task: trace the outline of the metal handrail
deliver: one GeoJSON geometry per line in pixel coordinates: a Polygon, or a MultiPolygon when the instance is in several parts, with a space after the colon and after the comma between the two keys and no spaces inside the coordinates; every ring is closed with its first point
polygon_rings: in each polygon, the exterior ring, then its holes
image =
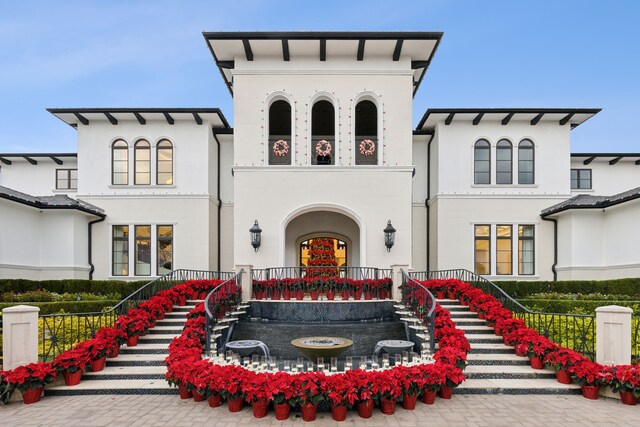
{"type": "MultiPolygon", "coordinates": [[[[219,300],[218,295],[221,290],[228,290],[231,284],[236,285],[241,291],[242,283],[242,277],[244,270],[242,269],[232,277],[214,288],[205,298],[204,306],[206,315],[205,316],[205,333],[206,331],[205,339],[205,353],[209,354],[211,350],[211,337],[214,327],[217,323],[217,315],[220,313],[214,313],[214,308],[219,300]]],[[[233,302],[237,306],[239,299],[233,302]]]]}
{"type": "MultiPolygon", "coordinates": [[[[433,294],[421,283],[413,279],[403,270],[401,270],[402,276],[402,299],[405,305],[413,303],[409,299],[407,283],[410,283],[425,292],[427,297],[424,303],[425,308],[423,318],[426,321],[429,335],[429,348],[432,353],[435,349],[435,314],[436,300],[433,294]]],[[[417,303],[415,306],[409,305],[413,310],[418,311],[417,303]]]]}
{"type": "Polygon", "coordinates": [[[470,284],[495,297],[503,306],[511,311],[515,317],[523,319],[528,327],[537,330],[540,334],[565,347],[578,351],[591,358],[595,357],[595,315],[542,312],[534,311],[522,305],[493,282],[466,269],[451,269],[447,270],[416,272],[409,273],[410,277],[417,281],[436,280],[445,280],[456,279],[470,284]]]}

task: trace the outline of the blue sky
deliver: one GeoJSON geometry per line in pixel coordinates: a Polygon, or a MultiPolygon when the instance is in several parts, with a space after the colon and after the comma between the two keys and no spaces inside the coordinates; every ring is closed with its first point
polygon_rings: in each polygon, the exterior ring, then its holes
{"type": "Polygon", "coordinates": [[[0,8],[0,152],[64,152],[76,150],[76,132],[44,110],[48,107],[220,107],[232,123],[232,100],[205,45],[201,31],[401,31],[444,31],[444,39],[414,101],[414,126],[428,107],[603,107],[602,112],[572,132],[573,152],[639,152],[640,142],[634,125],[640,116],[640,1],[485,1],[276,1],[110,1],[97,2],[81,1],[3,1],[0,8]]]}

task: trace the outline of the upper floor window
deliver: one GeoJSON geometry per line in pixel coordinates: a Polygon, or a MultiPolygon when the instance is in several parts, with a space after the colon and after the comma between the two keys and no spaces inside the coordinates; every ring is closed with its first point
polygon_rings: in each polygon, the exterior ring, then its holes
{"type": "Polygon", "coordinates": [[[331,165],[335,164],[335,110],[333,104],[326,100],[319,100],[313,105],[311,117],[312,121],[311,126],[311,155],[313,165],[331,165]]]}
{"type": "Polygon", "coordinates": [[[156,173],[157,185],[173,185],[173,144],[167,140],[163,140],[158,143],[156,148],[157,154],[157,168],[156,173]]]}
{"type": "Polygon", "coordinates": [[[534,184],[534,161],[535,157],[534,152],[534,143],[526,138],[519,143],[518,150],[518,184],[534,184]]]}
{"type": "Polygon", "coordinates": [[[512,143],[504,138],[497,143],[496,150],[496,184],[512,184],[512,143]]]}
{"type": "Polygon", "coordinates": [[[592,173],[591,169],[571,169],[571,189],[592,189],[592,173]]]}
{"type": "Polygon", "coordinates": [[[277,100],[271,104],[269,108],[268,129],[269,131],[268,144],[269,149],[268,158],[270,165],[290,165],[292,162],[292,122],[291,105],[286,100],[277,100]]]}
{"type": "Polygon", "coordinates": [[[367,100],[362,100],[356,105],[355,112],[355,141],[356,165],[374,165],[378,164],[378,113],[377,108],[374,102],[367,100]]]}
{"type": "Polygon", "coordinates": [[[134,144],[134,185],[149,185],[151,182],[151,155],[150,144],[145,140],[140,140],[134,144]]]}
{"type": "Polygon", "coordinates": [[[77,169],[56,169],[56,189],[61,190],[77,190],[77,169]]]}
{"type": "Polygon", "coordinates": [[[112,146],[112,185],[128,185],[128,144],[122,140],[116,140],[112,146]]]}
{"type": "Polygon", "coordinates": [[[474,150],[474,184],[491,184],[491,169],[490,165],[491,157],[490,151],[491,151],[489,142],[483,139],[481,139],[475,143],[474,150]]]}

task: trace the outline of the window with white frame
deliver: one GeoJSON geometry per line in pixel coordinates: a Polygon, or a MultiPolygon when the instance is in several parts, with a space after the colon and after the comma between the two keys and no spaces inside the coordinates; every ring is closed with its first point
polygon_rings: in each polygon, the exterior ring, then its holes
{"type": "Polygon", "coordinates": [[[474,224],[474,270],[477,274],[503,276],[519,275],[523,276],[535,274],[535,225],[531,224],[474,224]],[[517,237],[513,236],[517,231],[517,237]]]}

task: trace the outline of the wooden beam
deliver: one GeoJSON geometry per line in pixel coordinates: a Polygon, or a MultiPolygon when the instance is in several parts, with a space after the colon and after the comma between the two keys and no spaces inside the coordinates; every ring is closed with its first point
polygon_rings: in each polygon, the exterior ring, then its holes
{"type": "Polygon", "coordinates": [[[597,157],[593,156],[588,158],[583,161],[583,165],[588,165],[597,157]]]}
{"type": "Polygon", "coordinates": [[[217,63],[218,67],[225,69],[233,69],[235,65],[234,62],[235,61],[218,61],[217,63]]]}
{"type": "Polygon", "coordinates": [[[250,43],[248,39],[243,39],[242,41],[244,48],[247,61],[253,61],[253,54],[250,43]]]}
{"type": "Polygon", "coordinates": [[[400,57],[403,43],[403,39],[398,39],[400,40],[397,40],[395,48],[393,54],[393,61],[398,61],[400,57]]]}
{"type": "Polygon", "coordinates": [[[449,114],[445,120],[445,125],[450,125],[455,115],[453,112],[449,114]]]}
{"type": "Polygon", "coordinates": [[[111,113],[105,112],[104,113],[105,117],[107,118],[112,125],[117,125],[118,123],[117,119],[110,114],[111,113]]]}
{"type": "Polygon", "coordinates": [[[635,165],[640,165],[640,159],[635,161],[635,165]]]}
{"type": "Polygon", "coordinates": [[[326,39],[320,39],[320,61],[326,61],[326,39]]]}
{"type": "Polygon", "coordinates": [[[559,125],[564,125],[573,117],[575,113],[569,113],[569,114],[559,121],[559,125]]]}
{"type": "Polygon", "coordinates": [[[140,113],[136,112],[133,113],[136,118],[141,125],[146,125],[146,120],[140,113]]]}
{"type": "Polygon", "coordinates": [[[473,121],[473,125],[478,125],[480,122],[485,113],[484,112],[480,112],[474,119],[473,121]]]}
{"type": "Polygon", "coordinates": [[[0,157],[0,162],[1,162],[7,165],[11,165],[12,163],[13,162],[7,159],[6,158],[0,157]]]}
{"type": "Polygon", "coordinates": [[[197,112],[194,112],[192,113],[195,120],[198,125],[202,125],[203,123],[203,121],[201,117],[197,112]]]}
{"type": "Polygon", "coordinates": [[[283,60],[286,61],[290,61],[290,55],[289,48],[288,39],[283,39],[282,42],[283,60]]]}
{"type": "Polygon", "coordinates": [[[614,165],[620,161],[623,157],[624,156],[621,156],[617,157],[609,161],[609,165],[614,165]]]}
{"type": "Polygon", "coordinates": [[[24,156],[24,160],[25,158],[29,163],[33,165],[37,165],[37,161],[34,159],[30,157],[26,156],[24,156]]]}
{"type": "Polygon", "coordinates": [[[545,113],[540,113],[534,117],[531,121],[531,125],[537,125],[540,120],[541,120],[545,113]]]}
{"type": "Polygon", "coordinates": [[[411,61],[411,68],[415,70],[416,69],[424,68],[428,66],[430,62],[426,61],[411,61]]]}
{"type": "Polygon", "coordinates": [[[358,44],[357,57],[357,61],[362,61],[364,57],[365,39],[360,39],[358,44]]]}
{"type": "Polygon", "coordinates": [[[49,157],[55,162],[55,163],[59,165],[63,165],[63,161],[60,159],[56,157],[52,156],[49,157]]]}
{"type": "Polygon", "coordinates": [[[73,113],[80,122],[85,126],[89,124],[89,120],[85,117],[79,113],[73,112],[75,113],[73,113]]]}
{"type": "Polygon", "coordinates": [[[163,112],[163,114],[165,117],[169,125],[174,125],[174,120],[172,116],[168,113],[167,112],[163,112]]]}
{"type": "Polygon", "coordinates": [[[501,125],[506,125],[510,122],[513,117],[515,113],[514,112],[510,112],[512,113],[506,114],[508,115],[504,117],[501,123],[503,124],[501,125]]]}

